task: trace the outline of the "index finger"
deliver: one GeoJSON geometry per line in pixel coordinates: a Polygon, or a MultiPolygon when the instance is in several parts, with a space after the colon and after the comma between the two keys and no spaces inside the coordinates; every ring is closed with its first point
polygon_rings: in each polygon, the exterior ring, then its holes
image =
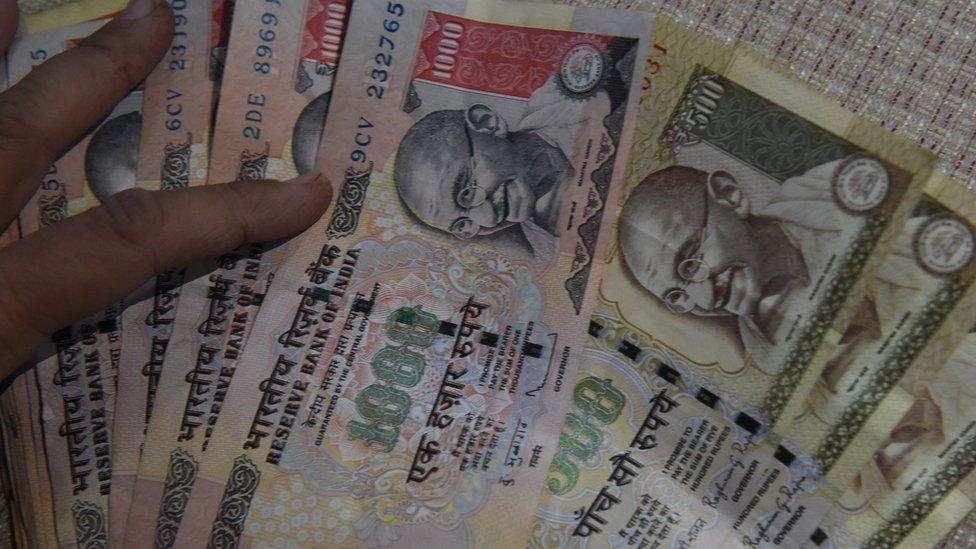
{"type": "Polygon", "coordinates": [[[330,184],[314,172],[288,182],[242,182],[226,185],[212,185],[161,192],[130,189],[113,196],[102,206],[63,221],[14,244],[0,254],[0,381],[11,366],[24,362],[42,337],[127,295],[154,274],[217,256],[248,242],[268,242],[300,232],[317,220],[330,202],[332,193],[330,184]]]}
{"type": "Polygon", "coordinates": [[[146,77],[161,57],[172,36],[172,13],[165,0],[135,0],[122,14],[74,47],[40,65],[18,83],[0,95],[0,195],[6,198],[0,205],[0,226],[6,226],[36,190],[48,167],[88,130],[107,114],[128,93],[146,77]]]}
{"type": "Polygon", "coordinates": [[[19,11],[16,0],[0,0],[0,55],[6,51],[14,37],[17,29],[19,18],[19,11]]]}

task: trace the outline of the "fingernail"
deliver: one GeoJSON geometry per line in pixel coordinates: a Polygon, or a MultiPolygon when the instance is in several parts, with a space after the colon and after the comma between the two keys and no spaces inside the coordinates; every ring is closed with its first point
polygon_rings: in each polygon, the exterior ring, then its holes
{"type": "Polygon", "coordinates": [[[127,7],[119,14],[118,18],[125,20],[133,20],[140,19],[147,16],[155,10],[159,2],[156,0],[131,0],[127,7]]]}
{"type": "Polygon", "coordinates": [[[322,176],[318,171],[314,171],[299,175],[299,176],[289,180],[286,180],[285,183],[294,184],[298,184],[298,185],[310,183],[317,180],[322,176]]]}

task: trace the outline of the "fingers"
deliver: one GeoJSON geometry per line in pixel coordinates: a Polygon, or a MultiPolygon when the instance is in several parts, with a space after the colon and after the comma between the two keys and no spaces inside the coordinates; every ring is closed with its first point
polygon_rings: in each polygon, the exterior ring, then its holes
{"type": "Polygon", "coordinates": [[[0,0],[0,55],[6,52],[16,33],[19,20],[19,11],[16,0],[0,0]]]}
{"type": "Polygon", "coordinates": [[[248,242],[266,242],[296,234],[318,220],[331,199],[331,187],[323,177],[311,174],[289,182],[249,182],[158,192],[131,189],[116,195],[103,206],[64,221],[16,243],[0,254],[0,380],[14,366],[30,358],[35,347],[49,334],[127,295],[154,274],[215,257],[248,242]]]}
{"type": "Polygon", "coordinates": [[[0,226],[6,226],[36,190],[47,168],[90,128],[111,111],[117,103],[146,77],[160,59],[172,36],[172,13],[164,0],[135,0],[120,16],[74,47],[48,60],[0,96],[0,195],[5,197],[0,206],[0,226]]]}

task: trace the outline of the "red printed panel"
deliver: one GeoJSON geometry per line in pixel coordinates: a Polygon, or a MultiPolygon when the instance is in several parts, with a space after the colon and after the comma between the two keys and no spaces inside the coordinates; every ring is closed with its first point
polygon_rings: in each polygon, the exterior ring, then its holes
{"type": "Polygon", "coordinates": [[[234,0],[214,0],[212,7],[212,18],[210,44],[211,49],[219,47],[228,47],[234,3],[234,0]]]}
{"type": "Polygon", "coordinates": [[[337,65],[344,32],[351,6],[350,0],[309,0],[305,31],[302,38],[301,59],[332,65],[337,65]]]}
{"type": "Polygon", "coordinates": [[[602,54],[613,37],[564,31],[519,27],[482,22],[436,12],[428,12],[414,71],[414,79],[518,98],[527,98],[553,75],[561,71],[567,55],[577,46],[587,43],[602,54]]]}

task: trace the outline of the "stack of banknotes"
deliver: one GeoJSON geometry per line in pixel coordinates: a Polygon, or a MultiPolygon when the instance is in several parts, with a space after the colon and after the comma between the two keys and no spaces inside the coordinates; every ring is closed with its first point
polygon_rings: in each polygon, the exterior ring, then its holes
{"type": "MultiPolygon", "coordinates": [[[[637,2],[514,3],[496,0],[172,0],[177,32],[159,67],[102,123],[53,166],[4,242],[29,235],[129,187],[166,190],[243,179],[285,179],[318,172],[334,183],[335,199],[318,223],[291,241],[251,244],[205,263],[160,275],[120,303],[55,333],[35,364],[0,394],[5,472],[2,478],[17,543],[24,546],[135,547],[923,547],[937,545],[976,505],[976,201],[967,188],[937,170],[933,154],[848,111],[744,43],[715,42],[637,2]]],[[[29,24],[6,56],[6,85],[98,28],[120,5],[94,1],[73,25],[29,24]]]]}

